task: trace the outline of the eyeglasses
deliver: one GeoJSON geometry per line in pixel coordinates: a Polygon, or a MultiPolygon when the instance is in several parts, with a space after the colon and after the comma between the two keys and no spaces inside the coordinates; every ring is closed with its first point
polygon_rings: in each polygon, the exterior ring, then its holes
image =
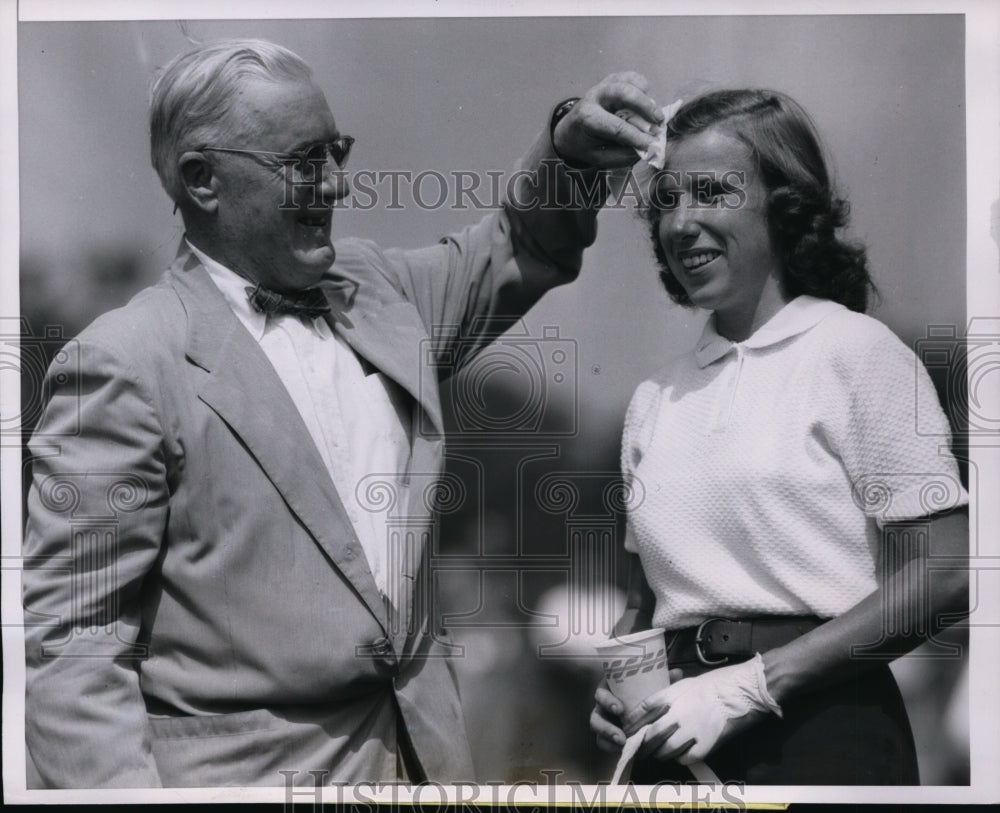
{"type": "Polygon", "coordinates": [[[339,169],[344,170],[355,139],[348,135],[341,135],[329,142],[313,144],[301,152],[289,153],[207,146],[201,148],[202,151],[212,151],[250,155],[258,158],[262,163],[276,167],[290,167],[303,179],[313,180],[320,175],[329,158],[333,159],[339,169]]]}

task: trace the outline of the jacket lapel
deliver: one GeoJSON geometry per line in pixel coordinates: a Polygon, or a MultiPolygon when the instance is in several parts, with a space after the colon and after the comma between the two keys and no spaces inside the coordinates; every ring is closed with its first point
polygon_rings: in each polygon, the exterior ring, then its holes
{"type": "Polygon", "coordinates": [[[223,419],[246,446],[296,516],[333,563],[345,575],[376,618],[385,625],[385,607],[347,513],[295,405],[265,354],[237,319],[192,252],[182,249],[171,271],[172,281],[188,313],[188,359],[206,372],[198,396],[223,419]]]}
{"type": "Polygon", "coordinates": [[[429,351],[427,330],[414,307],[404,301],[383,302],[366,286],[360,286],[346,279],[322,283],[333,310],[332,320],[334,329],[363,359],[404,388],[427,416],[419,422],[424,434],[443,435],[441,409],[437,383],[439,373],[428,363],[429,351]]]}

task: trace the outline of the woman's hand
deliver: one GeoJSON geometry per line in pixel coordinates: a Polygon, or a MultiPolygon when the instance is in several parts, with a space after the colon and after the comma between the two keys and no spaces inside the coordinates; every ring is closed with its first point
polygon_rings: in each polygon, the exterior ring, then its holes
{"type": "Polygon", "coordinates": [[[630,734],[646,724],[651,724],[639,754],[663,760],[676,759],[682,766],[704,760],[716,746],[735,734],[754,725],[771,713],[781,716],[781,710],[767,691],[761,658],[758,654],[754,659],[737,665],[725,667],[679,681],[652,695],[623,718],[623,730],[630,734]]]}
{"type": "MultiPolygon", "coordinates": [[[[595,693],[595,705],[590,718],[591,729],[596,735],[598,747],[605,752],[616,753],[621,751],[626,739],[626,734],[623,729],[622,718],[624,711],[623,703],[611,693],[607,686],[607,681],[602,681],[595,693]]],[[[682,669],[670,669],[669,674],[670,682],[682,680],[683,676],[682,669]]]]}
{"type": "Polygon", "coordinates": [[[625,742],[626,737],[621,727],[621,716],[624,710],[621,702],[608,690],[606,681],[602,681],[595,693],[595,706],[591,714],[590,721],[591,730],[595,733],[598,747],[603,751],[614,753],[620,752],[625,742]]]}

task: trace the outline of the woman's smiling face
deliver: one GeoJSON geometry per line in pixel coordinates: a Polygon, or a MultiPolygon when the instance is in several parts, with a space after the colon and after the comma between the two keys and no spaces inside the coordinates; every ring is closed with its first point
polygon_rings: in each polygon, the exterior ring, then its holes
{"type": "Polygon", "coordinates": [[[774,313],[759,313],[765,288],[780,289],[781,263],[773,248],[766,215],[766,192],[747,145],[721,127],[712,127],[668,145],[666,170],[656,192],[661,211],[657,234],[670,271],[685,290],[693,304],[716,313],[717,327],[748,322],[757,326],[774,313]]]}

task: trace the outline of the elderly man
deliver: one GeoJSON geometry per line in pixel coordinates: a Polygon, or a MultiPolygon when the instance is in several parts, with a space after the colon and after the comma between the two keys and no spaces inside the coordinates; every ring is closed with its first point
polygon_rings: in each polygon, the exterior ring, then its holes
{"type": "Polygon", "coordinates": [[[441,472],[442,436],[435,358],[482,345],[550,288],[573,280],[595,231],[596,202],[561,209],[551,205],[603,168],[627,165],[652,141],[644,130],[662,118],[637,74],[609,76],[575,104],[562,104],[524,162],[514,205],[422,251],[385,250],[362,240],[330,241],[333,204],[349,193],[343,170],[353,140],[341,132],[306,64],[286,49],[263,41],[227,41],[196,48],[170,62],[152,87],[152,161],[187,230],[177,258],[162,280],[123,308],[101,317],[68,346],[48,375],[52,396],[32,442],[34,465],[26,538],[27,736],[33,785],[64,788],[247,785],[408,779],[469,780],[473,770],[446,639],[430,618],[424,545],[429,518],[423,491],[406,483],[441,472]],[[396,475],[407,518],[423,525],[401,539],[359,501],[358,485],[368,471],[396,475]],[[547,158],[557,171],[540,171],[547,158]]]}

